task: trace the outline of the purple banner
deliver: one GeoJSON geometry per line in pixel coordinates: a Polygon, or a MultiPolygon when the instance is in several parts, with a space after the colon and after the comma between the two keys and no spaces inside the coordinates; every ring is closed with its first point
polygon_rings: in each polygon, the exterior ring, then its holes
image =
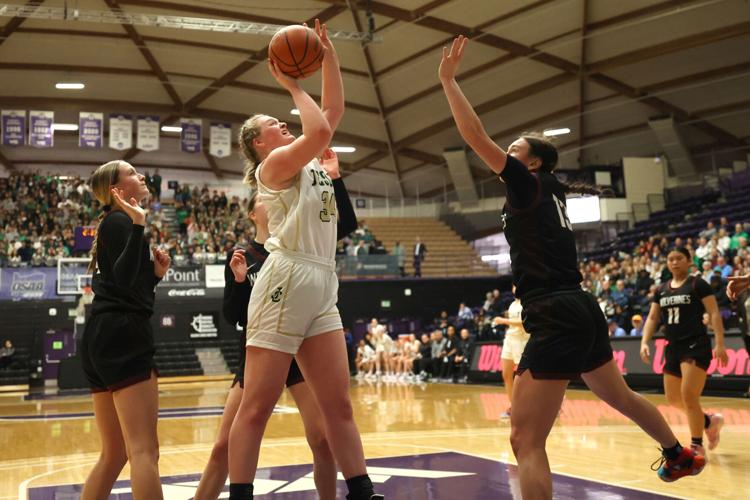
{"type": "Polygon", "coordinates": [[[25,269],[13,268],[2,268],[0,271],[0,300],[28,300],[53,299],[58,297],[56,292],[57,268],[29,268],[25,269]]]}
{"type": "Polygon", "coordinates": [[[79,226],[75,228],[74,233],[75,242],[74,249],[77,251],[89,251],[91,248],[96,235],[96,226],[79,226]]]}
{"type": "Polygon", "coordinates": [[[14,147],[25,145],[26,123],[26,114],[25,110],[2,110],[2,119],[1,123],[2,133],[2,145],[14,147]]]}
{"type": "Polygon", "coordinates": [[[54,143],[53,125],[54,121],[54,112],[50,111],[29,111],[29,144],[34,147],[41,148],[49,148],[53,147],[54,143]]]}
{"type": "Polygon", "coordinates": [[[79,147],[84,148],[102,148],[103,128],[103,113],[79,112],[79,147]]]}
{"type": "Polygon", "coordinates": [[[202,120],[198,119],[191,119],[183,118],[181,121],[182,132],[181,130],[181,151],[189,153],[200,153],[202,146],[202,120]]]}

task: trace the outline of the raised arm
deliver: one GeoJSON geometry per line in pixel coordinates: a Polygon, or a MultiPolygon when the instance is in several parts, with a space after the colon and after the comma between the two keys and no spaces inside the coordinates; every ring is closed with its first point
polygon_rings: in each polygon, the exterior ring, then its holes
{"type": "Polygon", "coordinates": [[[337,53],[327,33],[327,26],[316,19],[315,22],[315,29],[325,49],[321,72],[322,76],[321,109],[332,131],[336,130],[343,116],[345,108],[345,101],[343,83],[337,53]]]}
{"type": "Polygon", "coordinates": [[[460,134],[464,140],[477,154],[496,174],[500,174],[504,169],[506,161],[506,153],[489,137],[478,116],[463,93],[455,79],[456,74],[468,39],[460,35],[454,40],[450,49],[443,47],[443,54],[439,69],[439,77],[453,116],[460,134]]]}
{"type": "Polygon", "coordinates": [[[357,228],[357,219],[346,188],[342,179],[338,159],[336,153],[328,147],[322,156],[320,162],[322,167],[333,182],[334,191],[338,215],[337,218],[337,241],[349,234],[357,228]]]}
{"type": "Polygon", "coordinates": [[[290,144],[274,149],[263,162],[263,166],[260,171],[261,182],[273,189],[283,189],[288,187],[299,172],[313,159],[320,155],[330,142],[332,135],[332,130],[324,114],[312,98],[301,88],[296,80],[285,75],[270,60],[269,68],[276,81],[290,93],[296,107],[299,111],[302,124],[302,134],[290,144]]]}

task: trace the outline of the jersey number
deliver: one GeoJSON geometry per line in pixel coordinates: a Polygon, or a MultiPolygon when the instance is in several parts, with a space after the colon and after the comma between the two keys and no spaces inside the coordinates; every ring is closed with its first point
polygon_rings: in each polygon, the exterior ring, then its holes
{"type": "Polygon", "coordinates": [[[679,324],[679,308],[677,307],[667,308],[668,318],[668,324],[672,325],[676,325],[679,324]]]}
{"type": "Polygon", "coordinates": [[[336,217],[336,210],[335,197],[328,191],[323,191],[321,194],[323,208],[320,212],[320,220],[324,222],[330,222],[332,217],[336,217]]]}
{"type": "Polygon", "coordinates": [[[558,198],[553,194],[552,197],[555,203],[559,217],[561,226],[568,229],[572,231],[572,226],[568,217],[565,203],[564,203],[558,198]]]}

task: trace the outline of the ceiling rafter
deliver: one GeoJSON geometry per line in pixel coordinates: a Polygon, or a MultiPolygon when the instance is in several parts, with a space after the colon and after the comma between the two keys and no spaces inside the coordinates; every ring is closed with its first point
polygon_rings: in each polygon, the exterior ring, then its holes
{"type": "MultiPolygon", "coordinates": [[[[127,34],[148,64],[154,76],[158,78],[162,86],[174,104],[180,109],[183,105],[182,101],[163,70],[160,65],[147,46],[145,42],[134,26],[123,22],[121,26],[127,34]]],[[[116,0],[104,0],[107,5],[113,13],[117,15],[122,9],[116,0]]],[[[118,20],[122,18],[118,16],[118,20]]]]}
{"type": "MultiPolygon", "coordinates": [[[[480,29],[464,26],[441,19],[426,16],[414,22],[415,24],[452,34],[464,34],[480,43],[504,50],[517,57],[526,57],[562,70],[566,73],[578,77],[579,67],[564,59],[485,32],[480,29]]],[[[636,95],[630,86],[613,78],[594,72],[589,72],[587,76],[598,83],[629,97],[636,95]]],[[[373,1],[368,3],[373,12],[400,20],[410,22],[412,14],[407,10],[373,1]]],[[[657,98],[640,99],[646,104],[653,108],[663,112],[667,108],[678,116],[683,117],[687,114],[682,110],[657,98]]],[[[723,141],[728,133],[708,123],[698,123],[693,124],[723,141]]],[[[421,137],[414,134],[409,138],[405,138],[397,142],[397,146],[410,145],[414,137],[421,137]]],[[[728,36],[736,36],[745,28],[741,25],[740,29],[729,30],[728,36]]],[[[711,40],[715,40],[718,34],[705,35],[711,40]]],[[[446,120],[441,122],[449,127],[453,121],[446,120]]],[[[674,8],[673,4],[666,4],[663,8],[674,8]]],[[[432,130],[441,131],[445,128],[433,127],[432,130]]],[[[739,23],[742,25],[750,23],[739,23]]],[[[652,52],[653,56],[658,55],[652,52]]]]}
{"type": "MultiPolygon", "coordinates": [[[[580,31],[581,39],[578,85],[578,103],[578,128],[577,126],[578,145],[580,151],[584,143],[585,125],[585,104],[586,82],[584,74],[584,70],[586,66],[587,52],[587,28],[588,22],[589,0],[582,0],[581,25],[580,31]]],[[[584,159],[582,153],[578,158],[578,163],[581,168],[584,166],[584,159]]]]}
{"type": "MultiPolygon", "coordinates": [[[[252,50],[239,46],[233,46],[164,37],[156,36],[141,35],[141,38],[146,42],[158,43],[213,50],[241,54],[247,56],[256,56],[259,51],[252,50]]],[[[16,30],[17,33],[23,33],[47,35],[63,35],[77,37],[96,38],[129,39],[128,35],[124,33],[116,33],[100,31],[59,29],[47,28],[29,28],[21,27],[16,30]]],[[[350,68],[342,67],[341,70],[343,74],[366,78],[368,76],[366,72],[361,71],[350,68]]]]}
{"type": "MultiPolygon", "coordinates": [[[[9,36],[17,30],[24,22],[27,18],[15,17],[9,20],[3,27],[2,31],[0,33],[0,46],[7,40],[9,36]]],[[[30,0],[26,2],[26,7],[35,8],[41,5],[45,0],[30,0]]]]}
{"type": "MultiPolygon", "coordinates": [[[[393,137],[391,129],[384,107],[384,103],[381,91],[378,84],[378,79],[375,72],[368,46],[363,43],[362,50],[371,83],[375,94],[378,105],[378,110],[384,129],[385,134],[387,141],[387,148],[398,184],[399,192],[402,198],[405,194],[402,179],[401,166],[398,158],[395,153],[393,145],[393,137]]],[[[351,12],[357,31],[362,31],[362,24],[357,10],[351,7],[351,12]]]]}

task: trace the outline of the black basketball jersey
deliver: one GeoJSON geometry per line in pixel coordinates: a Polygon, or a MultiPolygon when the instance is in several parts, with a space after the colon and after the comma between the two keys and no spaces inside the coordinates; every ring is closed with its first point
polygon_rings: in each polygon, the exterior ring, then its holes
{"type": "Polygon", "coordinates": [[[510,246],[511,266],[517,295],[522,301],[552,292],[569,289],[579,289],[582,277],[578,270],[577,254],[572,226],[566,212],[566,200],[564,187],[553,174],[540,171],[532,173],[518,160],[508,154],[505,167],[500,176],[506,183],[508,192],[502,216],[506,238],[510,246]]]}
{"type": "Polygon", "coordinates": [[[707,334],[707,330],[702,320],[705,308],[701,300],[713,293],[709,284],[700,277],[689,277],[679,288],[672,288],[671,280],[661,285],[655,294],[653,301],[660,306],[662,323],[665,327],[665,335],[670,342],[679,342],[693,339],[707,334]]]}

